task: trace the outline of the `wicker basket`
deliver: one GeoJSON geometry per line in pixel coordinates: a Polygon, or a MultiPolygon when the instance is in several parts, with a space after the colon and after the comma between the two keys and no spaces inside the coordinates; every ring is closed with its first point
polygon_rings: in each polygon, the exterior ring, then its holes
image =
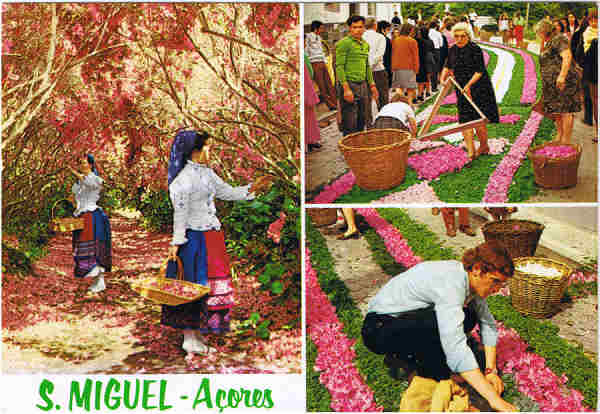
{"type": "Polygon", "coordinates": [[[529,151],[528,156],[533,165],[535,181],[540,187],[552,189],[571,187],[577,185],[577,173],[582,149],[581,145],[569,144],[547,143],[533,148],[529,151]],[[548,146],[560,146],[566,145],[574,148],[577,152],[573,155],[569,157],[557,159],[536,155],[536,151],[548,146]]]}
{"type": "Polygon", "coordinates": [[[190,282],[183,280],[183,266],[181,260],[177,256],[177,279],[166,278],[166,272],[169,259],[166,260],[161,268],[157,277],[151,277],[131,282],[132,289],[142,296],[157,303],[173,306],[195,301],[206,295],[210,292],[210,287],[190,282]],[[194,291],[194,296],[183,296],[164,290],[173,285],[179,285],[180,288],[186,288],[194,291]]]}
{"type": "Polygon", "coordinates": [[[392,188],[401,184],[405,177],[409,150],[411,138],[408,132],[396,129],[372,129],[367,131],[350,134],[339,141],[339,147],[347,163],[355,175],[357,185],[364,190],[383,190],[392,188]]]}
{"type": "Polygon", "coordinates": [[[82,230],[84,227],[84,222],[83,218],[72,217],[68,218],[55,218],[55,209],[59,202],[64,201],[70,201],[66,199],[58,199],[54,204],[51,211],[51,215],[52,219],[49,225],[50,229],[56,232],[71,232],[77,230],[82,230]]]}
{"type": "Polygon", "coordinates": [[[531,257],[523,257],[514,260],[515,270],[513,277],[509,279],[509,284],[513,306],[516,310],[525,315],[537,318],[543,318],[551,315],[555,312],[568,284],[568,279],[572,272],[571,268],[565,264],[551,259],[531,257]],[[525,273],[517,270],[520,266],[529,263],[538,263],[547,267],[551,267],[560,271],[560,276],[554,277],[543,276],[525,273]]]}
{"type": "Polygon", "coordinates": [[[336,223],[337,219],[337,208],[310,208],[306,210],[310,216],[312,222],[314,226],[319,227],[328,226],[336,223]]]}
{"type": "Polygon", "coordinates": [[[525,220],[501,220],[487,223],[481,228],[486,241],[496,240],[505,246],[512,258],[528,256],[534,256],[539,240],[544,229],[544,225],[536,222],[525,220]]]}

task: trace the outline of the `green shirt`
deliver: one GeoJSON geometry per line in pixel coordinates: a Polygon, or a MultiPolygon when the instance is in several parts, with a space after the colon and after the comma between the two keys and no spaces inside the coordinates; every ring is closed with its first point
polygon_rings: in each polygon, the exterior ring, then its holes
{"type": "Polygon", "coordinates": [[[513,24],[516,26],[525,26],[525,18],[521,16],[522,17],[514,17],[513,20],[513,24]]]}
{"type": "Polygon", "coordinates": [[[355,40],[352,36],[347,36],[336,44],[336,72],[339,82],[343,84],[347,81],[356,82],[361,82],[367,80],[369,85],[374,83],[372,71],[368,63],[369,44],[363,40],[355,40]]]}

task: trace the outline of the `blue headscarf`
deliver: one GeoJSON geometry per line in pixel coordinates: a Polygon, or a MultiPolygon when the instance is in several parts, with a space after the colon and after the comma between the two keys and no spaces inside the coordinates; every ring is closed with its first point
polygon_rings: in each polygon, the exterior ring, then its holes
{"type": "Polygon", "coordinates": [[[87,161],[90,165],[93,173],[98,176],[99,176],[98,170],[97,170],[94,156],[92,154],[88,153],[87,156],[87,161]]]}
{"type": "Polygon", "coordinates": [[[172,145],[171,150],[168,169],[168,184],[170,185],[179,173],[184,167],[192,151],[196,145],[199,135],[197,131],[184,130],[177,133],[172,145]]]}

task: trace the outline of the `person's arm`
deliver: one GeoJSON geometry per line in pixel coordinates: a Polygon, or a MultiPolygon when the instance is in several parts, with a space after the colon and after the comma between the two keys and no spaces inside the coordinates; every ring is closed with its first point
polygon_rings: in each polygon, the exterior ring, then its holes
{"type": "Polygon", "coordinates": [[[416,41],[416,40],[410,43],[412,43],[412,49],[414,57],[414,69],[416,75],[419,71],[419,64],[420,66],[419,58],[419,54],[418,45],[416,41]]]}
{"type": "Polygon", "coordinates": [[[170,257],[174,258],[177,254],[178,247],[188,241],[185,235],[186,231],[187,218],[190,210],[190,193],[183,183],[175,181],[169,188],[169,193],[172,203],[174,212],[173,215],[173,235],[170,252],[170,257]]]}
{"type": "Polygon", "coordinates": [[[411,133],[412,138],[416,138],[417,132],[417,123],[415,117],[413,117],[409,116],[408,121],[409,125],[409,129],[411,133]]]}
{"type": "Polygon", "coordinates": [[[566,85],[566,77],[568,73],[572,60],[572,54],[568,46],[566,45],[560,53],[562,59],[562,63],[560,72],[557,78],[556,85],[558,89],[562,91],[566,85]]]}
{"type": "Polygon", "coordinates": [[[488,382],[479,369],[472,370],[461,372],[460,374],[481,396],[485,398],[494,410],[505,412],[515,412],[519,410],[516,407],[502,399],[500,395],[496,391],[492,385],[488,382]]]}
{"type": "Polygon", "coordinates": [[[345,67],[350,46],[351,46],[350,42],[346,42],[344,38],[337,43],[336,48],[336,74],[338,80],[342,86],[344,93],[344,99],[351,104],[354,100],[354,96],[352,91],[348,83],[346,78],[345,67]]]}

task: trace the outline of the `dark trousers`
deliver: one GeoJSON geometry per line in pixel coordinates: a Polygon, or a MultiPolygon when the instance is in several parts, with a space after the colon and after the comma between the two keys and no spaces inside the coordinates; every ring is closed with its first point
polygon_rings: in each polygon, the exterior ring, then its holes
{"type": "Polygon", "coordinates": [[[589,83],[585,81],[583,90],[584,94],[584,122],[588,124],[593,124],[594,120],[594,113],[593,102],[592,97],[590,91],[589,83]]]}
{"type": "Polygon", "coordinates": [[[317,85],[319,89],[319,93],[324,99],[329,108],[332,108],[337,106],[335,90],[330,77],[329,72],[325,63],[321,62],[312,62],[311,64],[313,68],[314,74],[314,80],[317,85]]]}
{"type": "MultiPolygon", "coordinates": [[[[403,313],[399,316],[392,316],[373,313],[368,313],[364,321],[362,331],[363,342],[368,349],[377,354],[391,354],[406,366],[416,369],[419,375],[437,380],[448,379],[452,373],[446,364],[446,357],[441,344],[435,311],[433,307],[403,313]]],[[[476,313],[472,306],[468,306],[463,309],[465,313],[464,330],[467,335],[471,332],[477,322],[476,313]]],[[[485,366],[485,358],[482,352],[474,348],[474,353],[481,368],[485,366]]],[[[468,340],[470,347],[475,348],[475,344],[472,338],[468,340]]]]}
{"type": "MultiPolygon", "coordinates": [[[[378,110],[381,110],[381,108],[389,103],[389,80],[387,72],[384,70],[373,72],[373,75],[379,97],[377,103],[378,110]]],[[[369,90],[369,96],[370,94],[370,88],[369,90]]]]}
{"type": "Polygon", "coordinates": [[[434,58],[433,71],[431,77],[431,84],[432,90],[434,90],[438,88],[438,81],[439,73],[442,71],[440,59],[441,58],[440,53],[440,49],[433,49],[432,53],[434,58]]]}
{"type": "Polygon", "coordinates": [[[338,85],[338,99],[341,104],[342,126],[342,132],[344,136],[357,132],[363,131],[367,124],[368,115],[367,111],[371,111],[367,81],[361,82],[348,82],[349,85],[354,95],[354,102],[347,102],[344,98],[344,93],[342,85],[338,85]]]}

